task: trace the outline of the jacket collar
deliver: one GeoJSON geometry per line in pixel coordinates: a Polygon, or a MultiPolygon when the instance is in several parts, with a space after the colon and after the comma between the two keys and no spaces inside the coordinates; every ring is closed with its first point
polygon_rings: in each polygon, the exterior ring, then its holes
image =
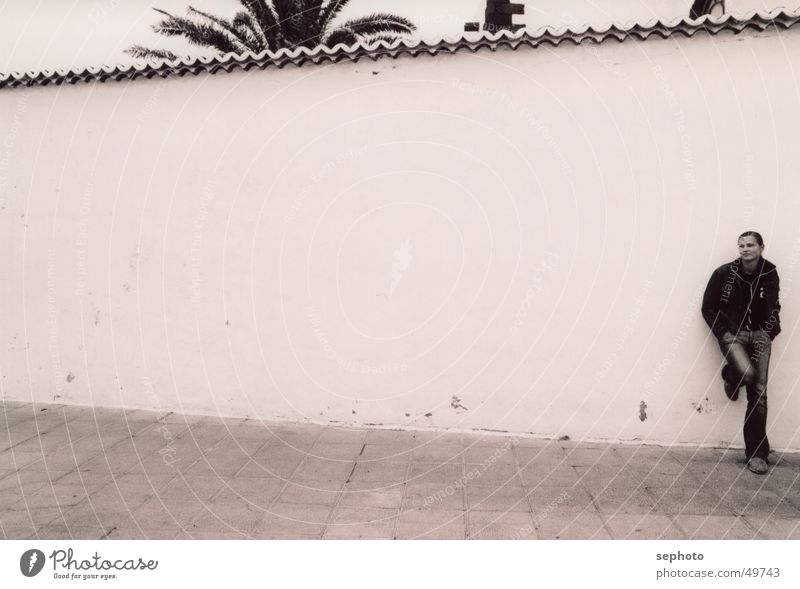
{"type": "MultiPolygon", "coordinates": [[[[775,271],[777,266],[762,257],[759,265],[753,275],[759,278],[775,271]]],[[[741,258],[737,258],[730,264],[737,279],[745,281],[740,271],[741,265],[741,258]]]]}

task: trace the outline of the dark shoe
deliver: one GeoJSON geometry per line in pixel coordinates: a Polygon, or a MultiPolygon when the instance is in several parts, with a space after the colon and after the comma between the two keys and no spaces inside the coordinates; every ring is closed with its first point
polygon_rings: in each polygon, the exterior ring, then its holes
{"type": "Polygon", "coordinates": [[[748,460],[747,466],[750,471],[754,473],[760,475],[765,475],[768,471],[768,466],[766,461],[763,458],[753,457],[748,460]]]}
{"type": "Polygon", "coordinates": [[[730,366],[725,364],[722,369],[721,375],[724,382],[724,390],[726,395],[731,401],[735,401],[738,399],[739,391],[739,387],[734,385],[730,384],[730,366]]]}

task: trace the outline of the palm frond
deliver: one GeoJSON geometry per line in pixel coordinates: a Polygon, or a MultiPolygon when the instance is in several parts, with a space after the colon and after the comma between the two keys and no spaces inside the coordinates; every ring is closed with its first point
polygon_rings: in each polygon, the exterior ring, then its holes
{"type": "Polygon", "coordinates": [[[323,44],[329,47],[333,47],[341,43],[350,46],[358,42],[358,36],[351,30],[345,27],[337,27],[331,31],[324,37],[323,44]]]}
{"type": "Polygon", "coordinates": [[[179,58],[177,55],[170,51],[165,49],[153,49],[144,47],[140,45],[134,45],[124,50],[124,52],[136,59],[163,59],[173,61],[179,58]]]}
{"type": "Polygon", "coordinates": [[[232,20],[232,25],[243,34],[254,37],[262,49],[267,48],[268,42],[263,32],[254,20],[250,13],[241,11],[236,13],[236,14],[232,20]]]}
{"type": "Polygon", "coordinates": [[[398,35],[406,35],[411,33],[416,30],[416,26],[409,20],[399,16],[388,14],[373,14],[367,16],[349,20],[341,24],[360,36],[387,33],[398,35]]]}
{"type": "Polygon", "coordinates": [[[175,16],[159,9],[153,9],[167,16],[167,18],[152,27],[154,31],[165,36],[183,36],[192,43],[201,46],[213,47],[223,53],[238,52],[236,42],[227,34],[213,26],[195,22],[187,18],[175,16]]]}
{"type": "Polygon", "coordinates": [[[267,46],[274,50],[279,49],[285,45],[285,41],[283,33],[276,14],[271,6],[264,0],[240,0],[241,5],[252,15],[254,21],[265,38],[267,46]]]}
{"type": "Polygon", "coordinates": [[[373,43],[377,41],[385,41],[389,43],[396,41],[399,37],[398,35],[385,33],[380,33],[382,34],[370,35],[362,38],[365,42],[369,43],[373,43]]]}
{"type": "Polygon", "coordinates": [[[316,32],[306,26],[305,4],[303,0],[272,0],[272,4],[278,19],[279,24],[288,42],[294,46],[312,44],[316,32]]]}
{"type": "MultiPolygon", "coordinates": [[[[334,46],[342,43],[351,46],[360,40],[371,41],[383,40],[393,41],[416,30],[416,26],[406,18],[386,13],[376,13],[334,24],[350,0],[238,0],[244,10],[236,13],[232,18],[219,16],[188,6],[186,17],[176,16],[164,10],[153,8],[165,18],[151,27],[155,32],[165,36],[182,36],[192,44],[212,48],[222,53],[260,52],[266,49],[275,51],[285,47],[305,47],[312,48],[321,44],[334,46]]],[[[167,50],[156,50],[136,45],[125,51],[136,58],[178,59],[175,54],[167,50]]]]}
{"type": "Polygon", "coordinates": [[[349,0],[328,0],[328,3],[320,9],[318,24],[320,30],[324,30],[328,29],[332,22],[344,8],[348,4],[349,0]]]}
{"type": "Polygon", "coordinates": [[[235,28],[231,22],[224,18],[213,15],[197,9],[191,6],[187,6],[187,14],[199,16],[208,20],[230,35],[240,46],[240,50],[254,50],[254,48],[249,46],[248,40],[246,36],[241,35],[240,31],[235,28]]]}
{"type": "Polygon", "coordinates": [[[241,19],[234,18],[232,24],[239,36],[254,53],[259,53],[268,47],[266,41],[258,28],[255,28],[241,19]]]}

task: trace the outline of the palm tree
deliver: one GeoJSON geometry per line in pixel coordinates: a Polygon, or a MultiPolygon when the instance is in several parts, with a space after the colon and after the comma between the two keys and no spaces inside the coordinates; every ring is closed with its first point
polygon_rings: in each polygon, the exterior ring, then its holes
{"type": "MultiPolygon", "coordinates": [[[[333,24],[350,0],[239,0],[245,10],[238,11],[231,19],[215,16],[188,5],[186,18],[153,8],[166,17],[151,28],[163,36],[184,36],[191,44],[212,48],[222,53],[259,53],[265,50],[275,51],[286,48],[326,46],[331,47],[341,43],[351,45],[358,41],[393,40],[416,30],[416,26],[408,19],[391,14],[378,13],[333,24]]],[[[136,58],[177,59],[177,55],[167,50],[135,45],[124,51],[136,58]]]]}

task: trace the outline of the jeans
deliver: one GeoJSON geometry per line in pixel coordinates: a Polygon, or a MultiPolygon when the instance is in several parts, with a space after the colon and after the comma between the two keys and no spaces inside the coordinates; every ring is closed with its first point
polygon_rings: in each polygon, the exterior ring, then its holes
{"type": "Polygon", "coordinates": [[[768,368],[771,350],[771,340],[764,330],[743,330],[736,334],[726,333],[719,340],[720,348],[730,367],[725,378],[734,386],[746,386],[747,396],[747,406],[743,430],[746,458],[756,457],[766,459],[769,453],[769,444],[766,433],[767,415],[767,390],[768,368]]]}

